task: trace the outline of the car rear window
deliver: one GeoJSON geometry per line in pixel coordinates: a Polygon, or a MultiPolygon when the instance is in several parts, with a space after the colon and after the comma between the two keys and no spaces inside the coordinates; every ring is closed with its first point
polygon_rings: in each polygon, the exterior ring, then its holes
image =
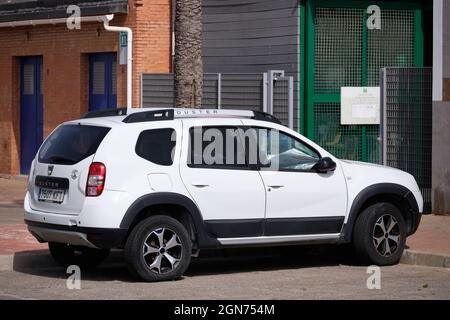
{"type": "Polygon", "coordinates": [[[135,148],[136,154],[145,159],[153,163],[164,166],[169,166],[173,164],[173,153],[175,148],[176,142],[176,138],[174,129],[170,128],[164,128],[162,129],[153,129],[144,131],[140,134],[135,148]]]}
{"type": "Polygon", "coordinates": [[[63,125],[53,132],[49,138],[44,143],[39,154],[39,162],[44,163],[52,164],[73,165],[92,155],[96,152],[98,147],[110,129],[106,127],[79,125],[63,125]]]}

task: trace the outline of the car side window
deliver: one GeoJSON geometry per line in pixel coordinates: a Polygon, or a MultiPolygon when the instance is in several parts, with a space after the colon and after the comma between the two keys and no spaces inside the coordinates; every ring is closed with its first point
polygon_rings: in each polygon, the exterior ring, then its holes
{"type": "Polygon", "coordinates": [[[319,160],[321,155],[315,150],[300,140],[288,134],[278,130],[266,128],[256,128],[258,136],[258,145],[260,161],[263,165],[262,170],[283,171],[311,171],[319,160]]]}
{"type": "Polygon", "coordinates": [[[240,136],[240,132],[237,127],[229,126],[203,126],[201,127],[194,127],[190,128],[189,135],[188,166],[194,168],[234,169],[247,169],[245,157],[245,153],[240,136]]]}
{"type": "Polygon", "coordinates": [[[176,133],[174,129],[170,128],[163,128],[161,129],[154,129],[143,131],[139,136],[135,149],[137,155],[155,164],[165,166],[169,166],[173,164],[173,157],[176,144],[176,133]]]}

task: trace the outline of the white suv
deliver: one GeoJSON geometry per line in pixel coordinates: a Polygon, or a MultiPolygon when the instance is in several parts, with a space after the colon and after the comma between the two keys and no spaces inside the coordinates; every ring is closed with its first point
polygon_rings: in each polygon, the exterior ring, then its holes
{"type": "Polygon", "coordinates": [[[369,263],[384,265],[398,263],[404,249],[406,237],[414,233],[420,221],[423,200],[416,181],[410,174],[388,167],[338,159],[307,138],[283,126],[273,116],[259,112],[231,110],[178,109],[116,109],[88,113],[81,119],[64,123],[56,128],[43,144],[32,164],[25,202],[25,220],[31,233],[41,242],[48,242],[51,255],[62,265],[77,264],[87,268],[97,265],[106,258],[111,248],[123,248],[127,265],[133,275],[148,282],[180,278],[188,267],[191,259],[200,249],[233,246],[315,243],[352,243],[362,258],[369,263]]]}

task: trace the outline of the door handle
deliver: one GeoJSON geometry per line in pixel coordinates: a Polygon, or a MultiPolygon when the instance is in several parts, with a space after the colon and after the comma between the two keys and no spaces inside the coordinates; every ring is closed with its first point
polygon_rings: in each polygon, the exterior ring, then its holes
{"type": "Polygon", "coordinates": [[[209,185],[204,183],[192,183],[191,185],[197,188],[204,188],[209,187],[209,185]]]}
{"type": "Polygon", "coordinates": [[[279,189],[285,186],[283,185],[268,185],[269,188],[275,189],[279,189]]]}

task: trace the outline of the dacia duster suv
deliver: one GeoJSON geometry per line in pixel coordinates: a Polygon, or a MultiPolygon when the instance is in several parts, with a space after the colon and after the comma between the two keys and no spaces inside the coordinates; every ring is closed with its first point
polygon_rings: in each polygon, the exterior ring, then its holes
{"type": "Polygon", "coordinates": [[[133,275],[145,281],[160,281],[180,278],[189,266],[191,257],[201,249],[228,246],[243,246],[314,243],[352,243],[360,257],[368,263],[379,265],[390,265],[398,262],[404,249],[406,237],[416,232],[421,216],[423,200],[413,175],[384,166],[338,159],[307,138],[283,126],[271,115],[259,112],[235,110],[177,109],[115,109],[88,113],[81,119],[63,123],[52,132],[40,148],[32,164],[24,207],[29,232],[40,242],[48,242],[50,252],[56,261],[65,266],[75,264],[85,267],[92,267],[102,262],[112,248],[124,249],[126,265],[133,275]]]}

